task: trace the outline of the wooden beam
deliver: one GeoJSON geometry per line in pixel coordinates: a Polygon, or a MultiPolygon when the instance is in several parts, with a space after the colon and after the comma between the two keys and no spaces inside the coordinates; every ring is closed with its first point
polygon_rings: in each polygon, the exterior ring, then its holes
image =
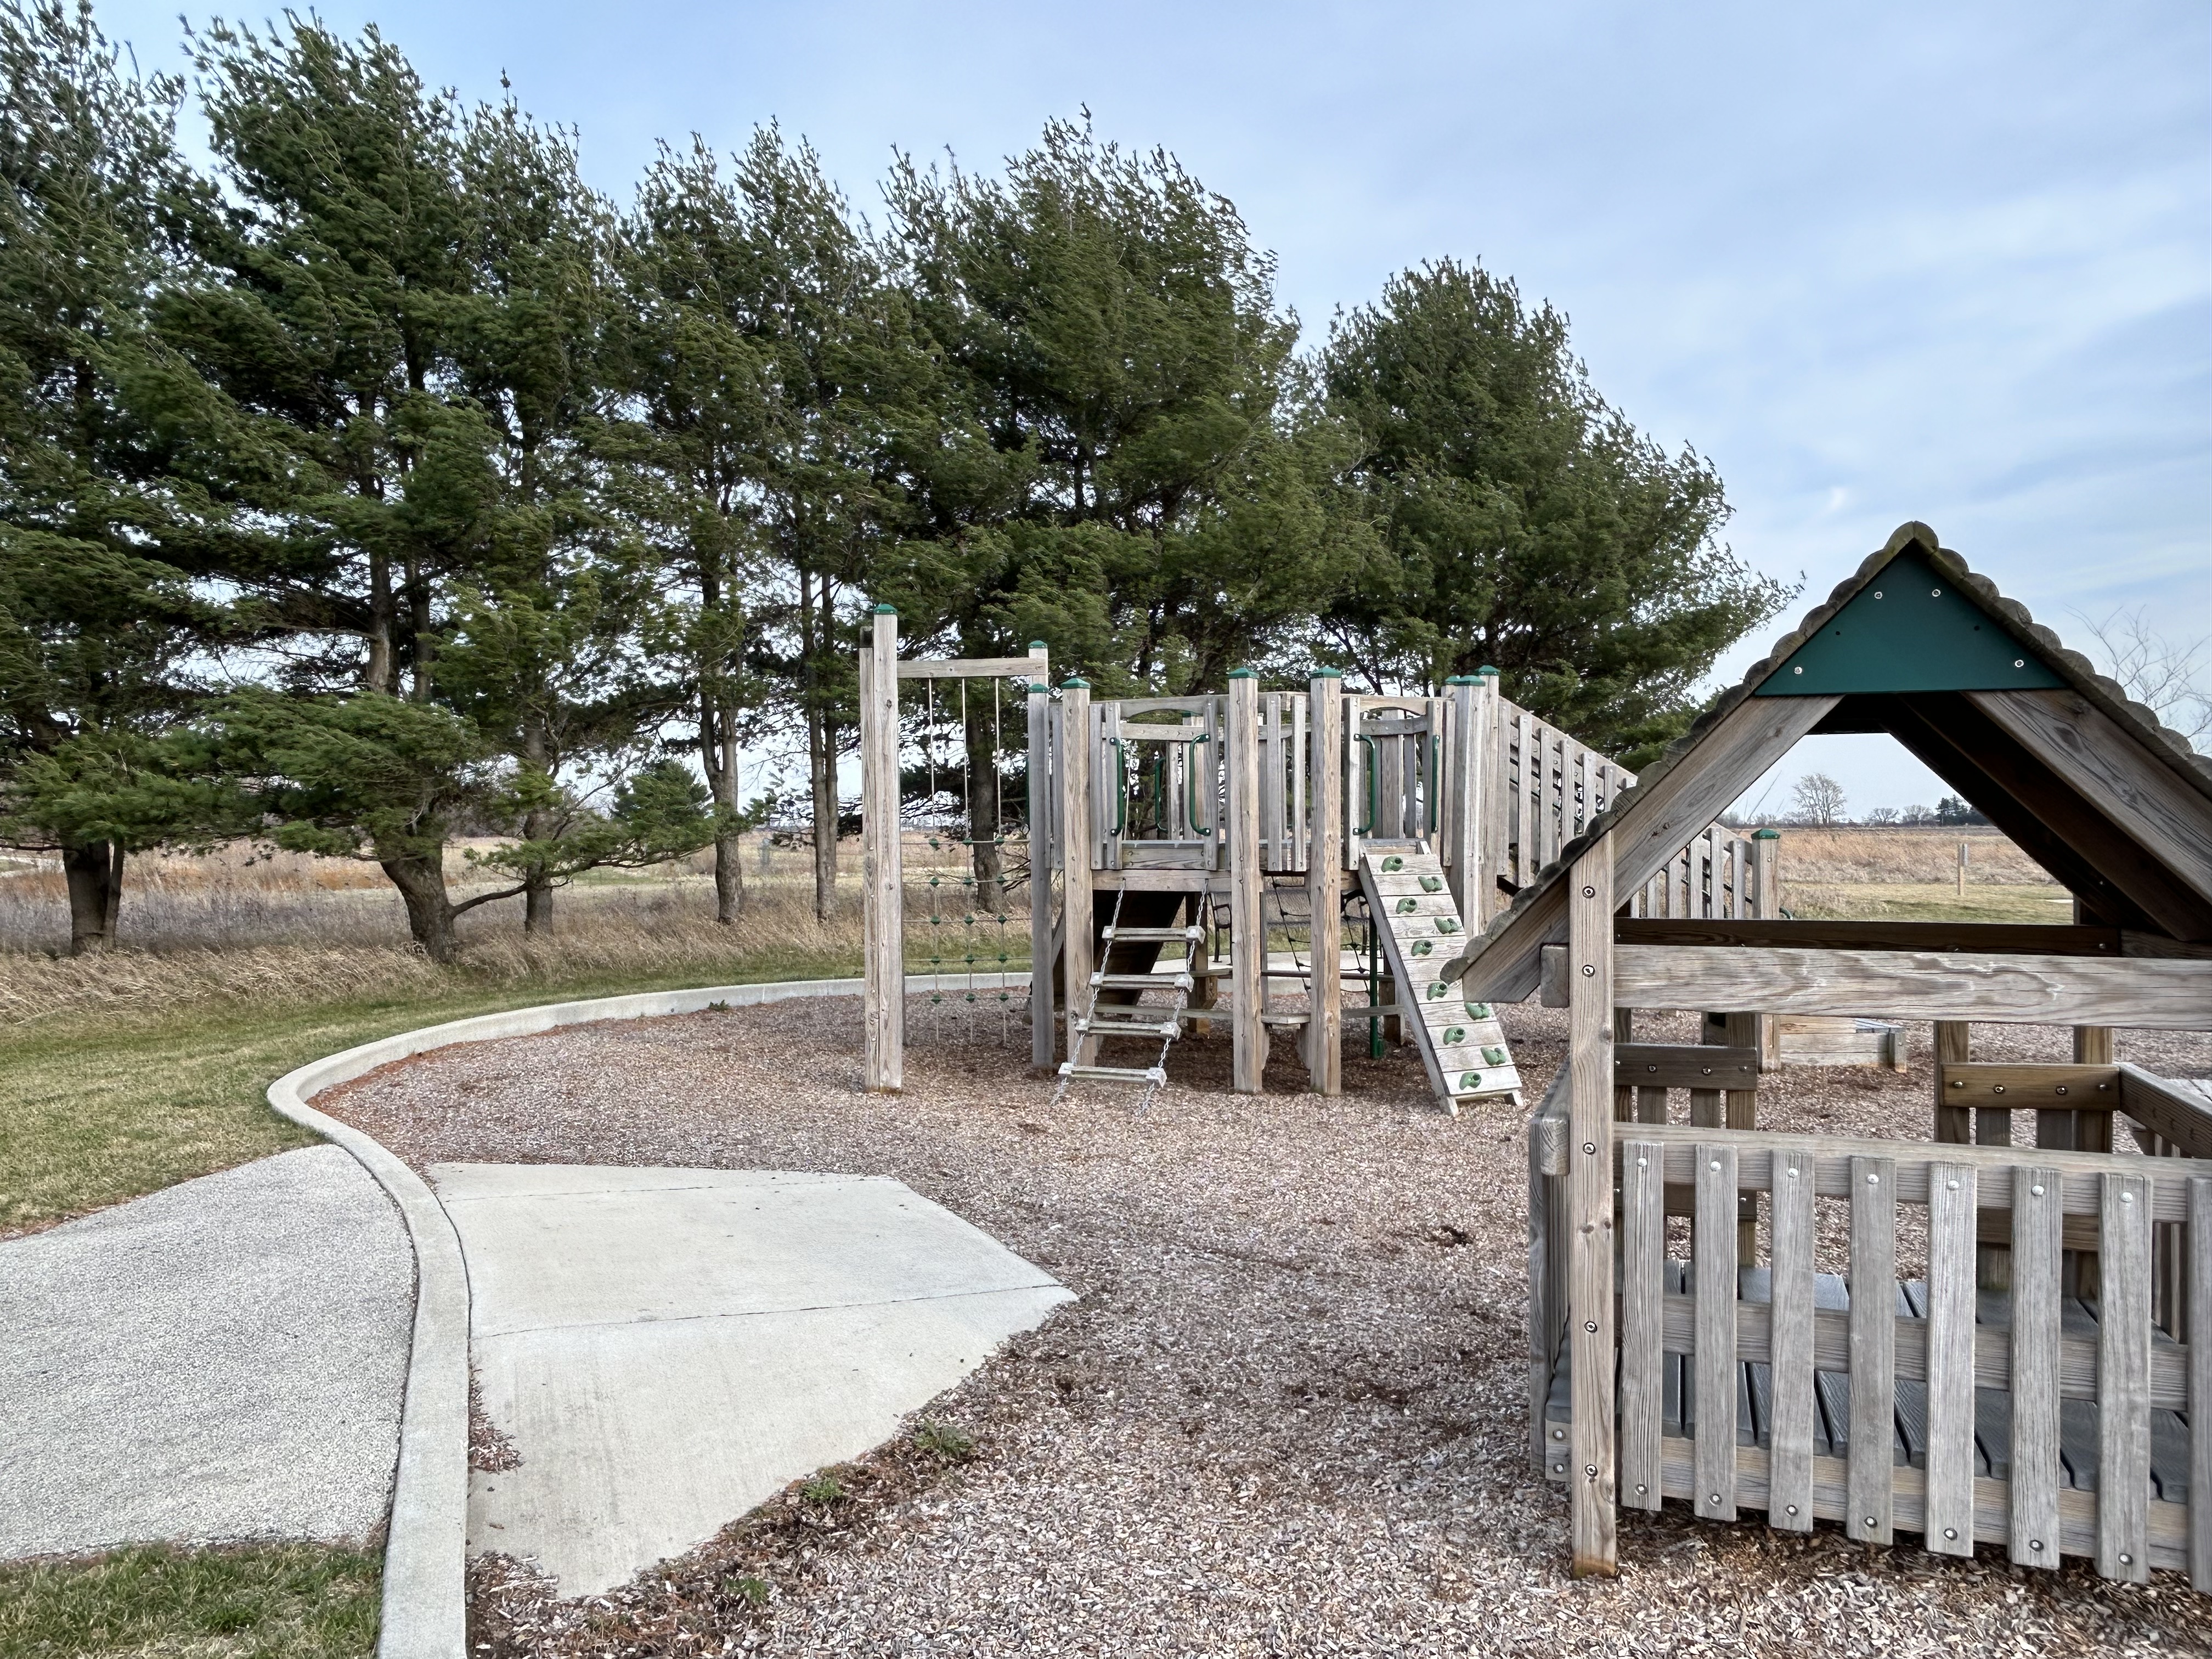
{"type": "Polygon", "coordinates": [[[1626,945],[1615,948],[1616,991],[1622,1003],[1641,1008],[1730,1008],[1771,1013],[1840,1015],[1878,1012],[1895,1018],[2069,1025],[2079,1021],[2136,1029],[2197,1030],[2212,1028],[2212,963],[2154,960],[2112,961],[2056,956],[1981,957],[1946,953],[1820,951],[1749,947],[1720,950],[1626,945]]]}
{"type": "Polygon", "coordinates": [[[1486,879],[1481,837],[1489,754],[1484,708],[1489,696],[1489,681],[1473,676],[1451,687],[1442,821],[1448,879],[1463,924],[1470,935],[1480,935],[1496,891],[1486,879]]]}
{"type": "Polygon", "coordinates": [[[2154,1134],[2175,1145],[2186,1158],[2212,1159],[2212,1109],[2202,1097],[2179,1088],[2131,1063],[2118,1064],[2121,1110],[2154,1134]]]}
{"type": "Polygon", "coordinates": [[[896,1093],[902,1090],[904,988],[902,856],[896,661],[898,615],[886,605],[874,612],[870,647],[860,653],[860,709],[863,793],[864,923],[864,1086],[868,1091],[896,1093]]]}
{"type": "MultiPolygon", "coordinates": [[[[1832,697],[1745,697],[1703,734],[1695,747],[1659,775],[1630,790],[1603,842],[1613,857],[1613,887],[1629,893],[1655,875],[1689,839],[1711,825],[1747,786],[1781,757],[1840,699],[1832,697]]],[[[1563,876],[1556,878],[1492,939],[1471,942],[1468,953],[1445,973],[1448,979],[1467,975],[1468,995],[1486,1000],[1519,1000],[1538,987],[1540,945],[1565,939],[1567,902],[1563,876]]]]}
{"type": "Polygon", "coordinates": [[[1264,1020],[1267,943],[1261,902],[1262,872],[1260,823],[1259,711],[1257,679],[1248,671],[1232,671],[1229,684],[1226,732],[1231,931],[1233,1085],[1237,1093],[1261,1093],[1269,1041],[1264,1020]]]}
{"type": "Polygon", "coordinates": [[[1044,646],[1031,647],[1031,676],[1025,700],[1028,743],[1027,796],[1030,878],[1031,976],[1030,1001],[1032,1065],[1042,1069],[1053,1066],[1056,1052],[1051,894],[1054,852],[1048,659],[1044,646]]]}
{"type": "Polygon", "coordinates": [[[2143,848],[2201,898],[2212,904],[2212,796],[2183,779],[2164,758],[2148,752],[2144,735],[2122,726],[2073,690],[1968,692],[1966,698],[2143,848]]]}
{"type": "Polygon", "coordinates": [[[1092,971],[1096,921],[1092,895],[1092,812],[1090,790],[1091,708],[1088,684],[1073,678],[1064,684],[1060,710],[1059,775],[1059,860],[1062,872],[1063,939],[1061,955],[1066,1028],[1065,1054],[1080,1064],[1084,1044],[1073,1024],[1089,1006],[1089,980],[1092,971]]]}
{"type": "Polygon", "coordinates": [[[1316,1091],[1328,1097],[1341,1094],[1341,920],[1344,831],[1342,771],[1344,741],[1342,679],[1329,674],[1311,679],[1309,695],[1310,756],[1309,764],[1310,841],[1307,872],[1311,914],[1310,952],[1313,1014],[1306,1036],[1310,1080],[1316,1091]]]}
{"type": "Polygon", "coordinates": [[[896,665],[896,678],[901,681],[977,678],[1019,678],[1026,684],[1038,665],[1036,652],[1024,657],[936,659],[924,659],[900,660],[896,665]]]}
{"type": "Polygon", "coordinates": [[[1569,1045],[1568,1267],[1572,1376],[1570,1485],[1573,1574],[1609,1576],[1617,1571],[1613,1115],[1612,957],[1613,860],[1602,843],[1586,853],[1567,872],[1571,993],[1569,1045]]]}
{"type": "Polygon", "coordinates": [[[1939,1066],[1940,1098],[1947,1107],[1972,1109],[1993,1107],[2107,1110],[2119,1109],[2121,1095],[2117,1066],[2048,1064],[1954,1063],[1939,1066]]]}
{"type": "Polygon", "coordinates": [[[1615,1045],[1615,1085],[1660,1089],[1679,1088],[1711,1090],[1755,1086],[1759,1066],[1757,1048],[1695,1045],[1615,1045]]]}
{"type": "Polygon", "coordinates": [[[1871,950],[2081,956],[2120,959],[2124,954],[2120,930],[2059,924],[1999,924],[1944,921],[1784,920],[1656,919],[1620,917],[1615,920],[1615,941],[1624,945],[1718,947],[1760,945],[1852,951],[1871,950]]]}

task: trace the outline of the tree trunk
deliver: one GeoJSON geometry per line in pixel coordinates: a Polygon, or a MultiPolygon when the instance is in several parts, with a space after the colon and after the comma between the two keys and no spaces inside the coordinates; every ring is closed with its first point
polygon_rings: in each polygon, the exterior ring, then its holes
{"type": "Polygon", "coordinates": [[[525,877],[525,927],[526,934],[550,931],[552,924],[554,890],[551,882],[542,872],[533,870],[525,877]]]}
{"type": "MultiPolygon", "coordinates": [[[[534,866],[523,874],[526,933],[550,932],[553,916],[553,884],[542,866],[534,866]]],[[[552,769],[551,744],[543,717],[533,713],[524,719],[520,757],[526,766],[550,775],[552,769]]],[[[533,842],[550,839],[561,828],[554,813],[544,808],[534,808],[525,815],[522,830],[525,839],[533,842]]]]}
{"type": "Polygon", "coordinates": [[[808,719],[810,772],[811,787],[814,850],[815,913],[818,920],[828,921],[834,911],[836,897],[839,805],[836,785],[836,729],[820,711],[812,711],[808,719]]]}
{"type": "Polygon", "coordinates": [[[979,909],[994,913],[1005,912],[1006,898],[1003,848],[998,839],[1002,831],[1002,799],[997,773],[996,733],[990,712],[978,710],[970,712],[966,728],[966,799],[964,805],[979,909]]]}
{"type": "Polygon", "coordinates": [[[122,866],[121,850],[103,841],[65,846],[62,853],[70,914],[70,952],[72,956],[110,951],[114,946],[122,866]]]}
{"type": "Polygon", "coordinates": [[[413,939],[431,960],[443,964],[454,961],[458,954],[453,911],[446,884],[441,848],[427,854],[404,854],[380,860],[381,866],[403,897],[413,939]]]}
{"type": "MultiPolygon", "coordinates": [[[[716,809],[733,814],[737,811],[738,792],[737,756],[731,710],[720,705],[710,691],[701,693],[700,741],[702,768],[716,809]]],[[[733,925],[744,905],[744,889],[740,837],[736,832],[723,832],[715,840],[714,888],[716,897],[716,923],[726,926],[733,925]]]]}

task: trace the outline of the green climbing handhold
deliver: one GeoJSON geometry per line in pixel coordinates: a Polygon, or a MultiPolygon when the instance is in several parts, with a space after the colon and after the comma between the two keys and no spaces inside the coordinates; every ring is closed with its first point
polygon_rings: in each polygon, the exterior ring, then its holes
{"type": "Polygon", "coordinates": [[[1438,1000],[1449,994],[1450,988],[1445,981],[1439,980],[1430,984],[1425,994],[1431,1000],[1438,1000]]]}
{"type": "Polygon", "coordinates": [[[1411,954],[1415,957],[1426,957],[1432,953],[1434,946],[1434,940],[1427,939],[1413,940],[1411,949],[1411,954]]]}
{"type": "Polygon", "coordinates": [[[1435,922],[1436,931],[1440,934],[1448,935],[1458,933],[1461,924],[1455,919],[1443,916],[1435,922]]]}
{"type": "Polygon", "coordinates": [[[1389,855],[1385,858],[1381,867],[1383,872],[1394,872],[1402,870],[1404,860],[1401,855],[1389,855]]]}
{"type": "Polygon", "coordinates": [[[1480,1089],[1481,1083],[1481,1073],[1478,1072],[1469,1072],[1463,1074],[1460,1081],[1460,1087],[1462,1091],[1473,1091],[1480,1089]]]}
{"type": "Polygon", "coordinates": [[[1486,1046],[1482,1051],[1486,1063],[1494,1066],[1506,1065],[1509,1061],[1508,1051],[1502,1046],[1486,1046]]]}
{"type": "Polygon", "coordinates": [[[1465,1041],[1466,1033],[1464,1028],[1455,1025],[1446,1028],[1441,1040],[1443,1046],[1449,1047],[1460,1045],[1465,1041]]]}
{"type": "Polygon", "coordinates": [[[1411,896],[1400,898],[1395,907],[1396,914],[1407,915],[1414,914],[1418,908],[1418,902],[1411,896]]]}
{"type": "Polygon", "coordinates": [[[1466,1004],[1467,1012],[1469,1018],[1478,1020],[1489,1020],[1494,1017],[1491,1004],[1470,1001],[1466,1004]]]}
{"type": "Polygon", "coordinates": [[[1443,884],[1440,876],[1424,875],[1419,878],[1419,884],[1425,891],[1433,893],[1440,890],[1443,884]]]}

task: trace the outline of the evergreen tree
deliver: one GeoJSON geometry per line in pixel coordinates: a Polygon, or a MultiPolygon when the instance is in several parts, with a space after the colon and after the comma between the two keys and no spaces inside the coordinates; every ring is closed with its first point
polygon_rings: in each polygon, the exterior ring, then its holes
{"type": "Polygon", "coordinates": [[[1353,478],[1362,489],[1381,544],[1346,592],[1323,613],[1322,635],[1340,660],[1376,687],[1433,689],[1447,678],[1494,665],[1514,700],[1632,766],[1644,763],[1693,716],[1696,687],[1726,647],[1774,613],[1788,595],[1776,582],[1753,576],[1715,538],[1729,511],[1711,464],[1688,450],[1671,458],[1601,400],[1569,349],[1566,319],[1548,306],[1528,311],[1511,283],[1446,259],[1393,277],[1379,301],[1338,318],[1319,361],[1328,409],[1360,434],[1353,478]]]}

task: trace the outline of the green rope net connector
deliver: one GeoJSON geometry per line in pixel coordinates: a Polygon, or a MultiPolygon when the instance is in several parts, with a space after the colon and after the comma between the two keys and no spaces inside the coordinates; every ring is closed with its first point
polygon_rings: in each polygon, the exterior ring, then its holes
{"type": "Polygon", "coordinates": [[[1467,1013],[1470,1018],[1477,1020],[1489,1020],[1494,1018],[1492,1006],[1485,1002],[1468,1001],[1466,1005],[1467,1013]]]}
{"type": "Polygon", "coordinates": [[[1413,942],[1410,951],[1411,955],[1417,957],[1426,957],[1432,953],[1434,947],[1434,940],[1427,939],[1420,939],[1413,942]]]}
{"type": "Polygon", "coordinates": [[[963,917],[964,925],[972,927],[975,925],[977,918],[974,913],[969,913],[963,917]]]}
{"type": "Polygon", "coordinates": [[[1483,1049],[1483,1054],[1486,1063],[1493,1066],[1504,1066],[1509,1063],[1508,1051],[1504,1048],[1497,1046],[1486,1046],[1483,1049]]]}
{"type": "Polygon", "coordinates": [[[933,1005],[940,1004],[943,1000],[942,995],[938,994],[933,994],[930,1000],[933,1005]]]}
{"type": "Polygon", "coordinates": [[[1469,1072],[1462,1074],[1460,1082],[1460,1087],[1462,1091],[1475,1091],[1480,1088],[1482,1073],[1477,1072],[1469,1072]]]}
{"type": "Polygon", "coordinates": [[[1443,1046],[1449,1047],[1462,1044],[1465,1040],[1466,1033],[1464,1028],[1455,1025],[1446,1028],[1441,1040],[1443,1046]]]}
{"type": "Polygon", "coordinates": [[[933,889],[938,887],[940,884],[940,878],[933,874],[928,878],[927,885],[933,889]]]}
{"type": "Polygon", "coordinates": [[[1407,896],[1398,900],[1395,906],[1395,912],[1400,915],[1409,915],[1416,913],[1418,909],[1418,900],[1407,896]]]}
{"type": "MultiPolygon", "coordinates": [[[[927,838],[927,843],[929,848],[934,850],[939,848],[940,842],[939,838],[933,836],[927,838]]],[[[933,876],[931,884],[936,884],[936,878],[933,876]]]]}
{"type": "Polygon", "coordinates": [[[1404,862],[1402,856],[1393,854],[1385,858],[1381,867],[1383,872],[1395,872],[1403,869],[1404,862]]]}
{"type": "Polygon", "coordinates": [[[1444,884],[1440,877],[1430,875],[1424,875],[1419,878],[1419,884],[1424,891],[1433,893],[1440,890],[1444,884]]]}

